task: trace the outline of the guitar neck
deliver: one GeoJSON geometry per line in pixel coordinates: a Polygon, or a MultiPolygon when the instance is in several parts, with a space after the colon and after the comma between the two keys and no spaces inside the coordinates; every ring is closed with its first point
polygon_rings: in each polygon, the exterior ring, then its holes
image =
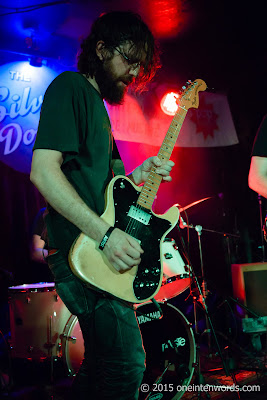
{"type": "MultiPolygon", "coordinates": [[[[188,110],[184,106],[179,106],[178,110],[173,119],[158,153],[159,160],[166,161],[170,159],[174,146],[176,142],[188,110]]],[[[137,204],[147,209],[151,210],[153,203],[163,177],[155,172],[156,168],[157,167],[153,167],[143,187],[138,199],[137,204]]]]}

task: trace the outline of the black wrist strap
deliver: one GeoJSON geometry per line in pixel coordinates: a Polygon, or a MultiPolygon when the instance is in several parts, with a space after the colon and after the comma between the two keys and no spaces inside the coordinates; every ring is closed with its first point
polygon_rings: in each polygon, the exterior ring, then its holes
{"type": "Polygon", "coordinates": [[[112,232],[112,231],[116,228],[111,226],[107,231],[103,237],[99,245],[99,249],[103,251],[104,248],[112,232]]]}

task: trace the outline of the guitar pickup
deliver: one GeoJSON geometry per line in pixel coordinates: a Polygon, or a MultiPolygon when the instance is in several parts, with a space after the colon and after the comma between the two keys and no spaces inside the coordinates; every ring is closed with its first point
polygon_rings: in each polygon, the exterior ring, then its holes
{"type": "Polygon", "coordinates": [[[129,211],[127,215],[132,218],[141,223],[145,225],[148,225],[151,218],[151,214],[148,213],[143,210],[136,207],[132,205],[129,210],[129,211]]]}

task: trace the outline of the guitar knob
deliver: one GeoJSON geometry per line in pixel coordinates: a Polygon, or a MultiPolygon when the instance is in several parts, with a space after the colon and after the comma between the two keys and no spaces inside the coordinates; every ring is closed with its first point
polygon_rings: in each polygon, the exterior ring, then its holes
{"type": "Polygon", "coordinates": [[[165,253],[164,255],[165,259],[172,259],[173,257],[171,253],[165,253]]]}

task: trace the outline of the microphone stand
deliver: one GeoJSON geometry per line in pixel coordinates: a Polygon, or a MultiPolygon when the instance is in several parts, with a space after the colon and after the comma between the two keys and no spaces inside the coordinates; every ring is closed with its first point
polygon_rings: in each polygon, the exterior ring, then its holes
{"type": "Polygon", "coordinates": [[[196,225],[194,228],[197,233],[198,238],[199,254],[200,258],[201,276],[202,283],[201,286],[202,292],[199,288],[199,300],[205,312],[206,328],[205,333],[208,333],[208,346],[210,352],[211,348],[210,327],[210,326],[208,318],[208,312],[206,304],[206,300],[208,293],[207,286],[207,282],[204,274],[203,255],[201,241],[201,237],[202,231],[203,229],[201,225],[196,225]]]}
{"type": "MultiPolygon", "coordinates": [[[[231,376],[234,382],[237,386],[237,382],[234,374],[229,372],[229,369],[224,359],[218,340],[213,324],[211,320],[206,302],[208,292],[207,288],[207,284],[204,273],[203,255],[202,250],[201,240],[201,236],[203,229],[201,225],[189,225],[180,217],[180,221],[177,225],[178,228],[186,228],[193,229],[197,232],[198,238],[199,251],[201,268],[201,277],[202,283],[201,287],[191,265],[189,265],[190,271],[190,276],[192,276],[198,293],[198,299],[194,293],[193,295],[194,311],[195,329],[195,333],[199,335],[198,327],[197,314],[197,310],[196,306],[201,304],[201,308],[205,311],[206,329],[204,332],[207,332],[209,336],[208,337],[209,351],[211,346],[210,340],[211,338],[210,333],[212,333],[223,367],[226,376],[231,376]]],[[[198,353],[200,348],[199,344],[197,344],[197,355],[196,366],[198,367],[198,371],[197,384],[204,383],[204,378],[201,373],[200,358],[198,353]]],[[[241,397],[237,391],[238,398],[241,397]]],[[[192,291],[190,288],[190,293],[192,296],[192,291]]],[[[208,398],[208,392],[207,395],[208,398]]]]}

